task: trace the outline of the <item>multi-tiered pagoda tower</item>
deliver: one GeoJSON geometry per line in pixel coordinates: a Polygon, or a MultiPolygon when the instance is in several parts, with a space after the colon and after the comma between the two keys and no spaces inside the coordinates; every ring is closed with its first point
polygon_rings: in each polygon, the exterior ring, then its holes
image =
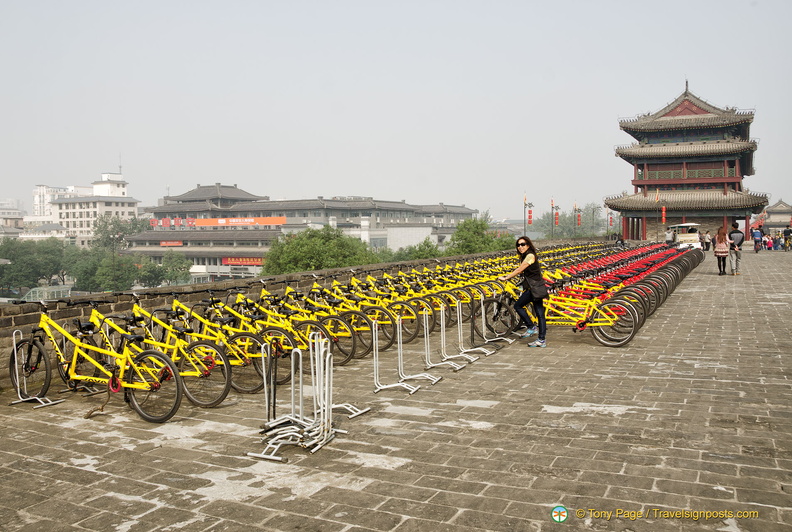
{"type": "Polygon", "coordinates": [[[757,148],[757,142],[749,138],[749,129],[754,117],[754,112],[731,108],[721,109],[706,102],[690,92],[686,85],[685,92],[658,112],[620,121],[620,127],[638,142],[616,148],[616,155],[633,166],[633,192],[605,198],[605,205],[622,215],[622,234],[627,239],[662,239],[666,225],[689,222],[698,223],[701,231],[709,230],[714,234],[718,227],[740,220],[749,226],[751,215],[762,211],[768,203],[767,194],[751,193],[742,186],[744,177],[754,174],[753,155],[757,148]],[[662,222],[663,206],[666,214],[666,223],[662,222]]]}

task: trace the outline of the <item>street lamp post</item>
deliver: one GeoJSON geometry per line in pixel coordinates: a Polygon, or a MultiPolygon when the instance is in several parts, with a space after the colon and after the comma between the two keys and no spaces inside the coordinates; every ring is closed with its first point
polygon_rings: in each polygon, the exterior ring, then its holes
{"type": "Polygon", "coordinates": [[[556,214],[560,209],[560,207],[551,204],[551,240],[555,239],[554,238],[554,234],[555,220],[556,214]]]}
{"type": "Polygon", "coordinates": [[[117,280],[116,257],[116,249],[118,245],[119,240],[123,238],[123,233],[117,233],[112,235],[112,266],[113,290],[117,290],[117,280]]]}
{"type": "Polygon", "coordinates": [[[534,205],[530,202],[524,201],[524,214],[523,218],[524,226],[523,235],[527,235],[527,216],[526,212],[528,209],[532,209],[534,205]]]}

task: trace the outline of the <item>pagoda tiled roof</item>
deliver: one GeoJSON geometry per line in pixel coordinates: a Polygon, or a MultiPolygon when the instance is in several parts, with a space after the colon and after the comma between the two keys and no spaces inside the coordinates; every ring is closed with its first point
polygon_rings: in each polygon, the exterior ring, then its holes
{"type": "Polygon", "coordinates": [[[768,195],[755,193],[730,190],[725,194],[720,190],[678,190],[676,191],[649,191],[646,196],[642,193],[627,195],[612,196],[605,199],[604,203],[608,208],[618,211],[642,211],[659,210],[661,206],[665,206],[669,211],[701,210],[748,209],[754,210],[762,208],[768,204],[768,195]]]}
{"type": "Polygon", "coordinates": [[[656,144],[637,143],[627,146],[617,147],[615,151],[616,156],[626,158],[668,158],[697,156],[728,155],[757,150],[757,141],[728,140],[718,141],[691,142],[656,144]]]}
{"type": "Polygon", "coordinates": [[[753,122],[754,114],[735,114],[721,116],[711,115],[690,115],[670,117],[663,117],[651,120],[643,118],[624,120],[620,121],[620,129],[627,131],[639,131],[646,132],[703,128],[709,128],[726,127],[753,122]]]}
{"type": "Polygon", "coordinates": [[[213,185],[205,186],[198,185],[196,188],[178,196],[167,196],[164,200],[176,202],[194,202],[223,199],[241,201],[253,201],[261,199],[267,199],[269,198],[254,195],[235,186],[224,185],[217,183],[213,185]]]}
{"type": "Polygon", "coordinates": [[[740,110],[733,108],[720,108],[705,101],[686,89],[682,94],[662,109],[654,113],[642,115],[633,118],[620,120],[620,129],[630,132],[647,132],[702,128],[726,127],[753,122],[754,111],[740,110]],[[694,114],[674,114],[674,110],[684,105],[693,106],[698,111],[694,114]]]}
{"type": "Polygon", "coordinates": [[[145,211],[156,214],[159,213],[172,213],[211,212],[226,212],[230,210],[230,207],[218,207],[208,200],[180,203],[170,203],[154,207],[147,207],[145,211]]]}
{"type": "Polygon", "coordinates": [[[478,211],[474,209],[471,209],[463,205],[461,206],[442,204],[435,205],[422,205],[417,207],[417,212],[424,214],[435,214],[439,213],[458,214],[468,214],[477,213],[478,211]]]}
{"type": "Polygon", "coordinates": [[[792,205],[787,203],[782,200],[778,200],[774,205],[770,206],[765,209],[768,212],[780,212],[784,213],[792,211],[792,205]]]}

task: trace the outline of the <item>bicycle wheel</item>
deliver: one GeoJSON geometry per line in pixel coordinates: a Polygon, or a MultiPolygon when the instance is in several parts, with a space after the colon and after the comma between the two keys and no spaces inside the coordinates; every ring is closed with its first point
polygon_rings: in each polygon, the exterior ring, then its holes
{"type": "Polygon", "coordinates": [[[431,303],[422,297],[416,297],[408,300],[407,303],[414,307],[418,315],[418,321],[421,329],[426,329],[425,334],[433,333],[437,320],[437,316],[431,303]]]}
{"type": "Polygon", "coordinates": [[[346,311],[340,314],[340,318],[347,322],[354,332],[356,339],[356,345],[354,358],[362,358],[372,352],[373,348],[373,333],[371,320],[361,311],[346,311]]]}
{"type": "Polygon", "coordinates": [[[590,325],[592,335],[599,343],[608,347],[621,347],[630,342],[636,334],[638,319],[636,312],[629,303],[621,301],[607,301],[598,307],[597,311],[599,314],[590,325]]]}
{"type": "Polygon", "coordinates": [[[224,401],[231,388],[232,371],[228,357],[218,345],[205,341],[198,341],[188,344],[179,356],[177,364],[183,383],[185,397],[194,405],[205,408],[215,407],[224,401]]]}
{"type": "Polygon", "coordinates": [[[408,304],[403,302],[393,302],[388,305],[388,309],[401,324],[402,343],[405,344],[412,342],[418,335],[422,327],[419,320],[420,318],[416,309],[408,304]]]}
{"type": "Polygon", "coordinates": [[[270,357],[267,361],[267,371],[276,371],[276,384],[282,384],[288,383],[292,377],[292,353],[296,346],[296,342],[294,336],[284,329],[276,327],[268,327],[258,332],[258,334],[269,346],[269,353],[270,357]]]}
{"type": "Polygon", "coordinates": [[[642,296],[630,290],[621,290],[612,299],[616,301],[625,301],[631,305],[636,312],[636,315],[638,319],[637,328],[639,329],[644,325],[648,312],[645,300],[642,296]]]}
{"type": "MultiPolygon", "coordinates": [[[[75,375],[90,377],[99,377],[102,373],[100,369],[79,352],[75,358],[74,348],[75,344],[63,337],[60,342],[60,349],[63,358],[57,353],[56,367],[59,374],[64,383],[69,384],[70,380],[69,375],[70,366],[75,375]]],[[[90,356],[96,359],[96,362],[103,363],[106,357],[98,351],[90,351],[90,356]]],[[[96,347],[94,339],[90,337],[84,337],[79,340],[85,344],[96,347]]]]}
{"type": "Polygon", "coordinates": [[[263,366],[262,353],[264,342],[262,338],[252,333],[237,333],[228,338],[226,344],[226,353],[231,363],[231,386],[240,393],[255,393],[262,390],[264,386],[263,377],[263,366]]]}
{"type": "Polygon", "coordinates": [[[395,316],[385,308],[380,306],[363,307],[362,311],[371,322],[376,321],[378,325],[378,345],[379,351],[384,351],[392,346],[396,339],[396,333],[395,316]]]}
{"type": "Polygon", "coordinates": [[[332,346],[331,350],[333,353],[333,365],[345,365],[351,360],[355,354],[356,344],[356,335],[349,323],[337,316],[326,316],[319,321],[327,330],[330,335],[329,339],[332,346]]]}
{"type": "Polygon", "coordinates": [[[154,350],[148,350],[140,353],[134,358],[134,363],[127,368],[127,378],[126,397],[132,409],[144,420],[154,423],[163,423],[172,418],[178,410],[182,400],[183,388],[182,380],[178,373],[178,369],[171,359],[162,353],[154,350]],[[130,387],[134,385],[142,387],[130,387]]]}
{"type": "Polygon", "coordinates": [[[473,304],[475,297],[468,289],[461,287],[455,288],[449,291],[456,299],[453,311],[456,317],[456,308],[458,302],[461,315],[461,322],[467,322],[472,314],[473,304]]]}
{"type": "Polygon", "coordinates": [[[311,374],[311,363],[310,359],[311,349],[311,342],[317,339],[326,339],[330,342],[328,346],[332,354],[334,367],[339,365],[341,360],[346,359],[346,354],[338,354],[334,351],[335,347],[331,339],[331,333],[319,322],[311,320],[305,320],[303,321],[295,322],[293,326],[297,343],[303,354],[302,365],[304,374],[311,374]]]}
{"type": "Polygon", "coordinates": [[[45,397],[51,382],[51,365],[49,357],[41,343],[36,339],[24,339],[17,342],[11,352],[9,362],[9,372],[12,386],[16,389],[20,398],[24,399],[34,397],[45,397]]]}
{"type": "Polygon", "coordinates": [[[480,337],[486,338],[482,324],[486,327],[486,331],[498,337],[504,337],[511,333],[516,327],[519,322],[519,318],[510,303],[496,298],[485,298],[474,310],[472,316],[474,329],[480,337]]]}

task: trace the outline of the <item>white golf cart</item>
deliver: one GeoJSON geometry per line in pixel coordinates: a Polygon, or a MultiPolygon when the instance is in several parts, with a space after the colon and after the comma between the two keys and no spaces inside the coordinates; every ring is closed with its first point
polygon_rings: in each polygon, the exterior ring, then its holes
{"type": "Polygon", "coordinates": [[[683,223],[669,226],[669,229],[676,232],[676,243],[681,247],[688,247],[697,249],[701,249],[700,236],[698,230],[699,224],[693,223],[683,223]]]}

